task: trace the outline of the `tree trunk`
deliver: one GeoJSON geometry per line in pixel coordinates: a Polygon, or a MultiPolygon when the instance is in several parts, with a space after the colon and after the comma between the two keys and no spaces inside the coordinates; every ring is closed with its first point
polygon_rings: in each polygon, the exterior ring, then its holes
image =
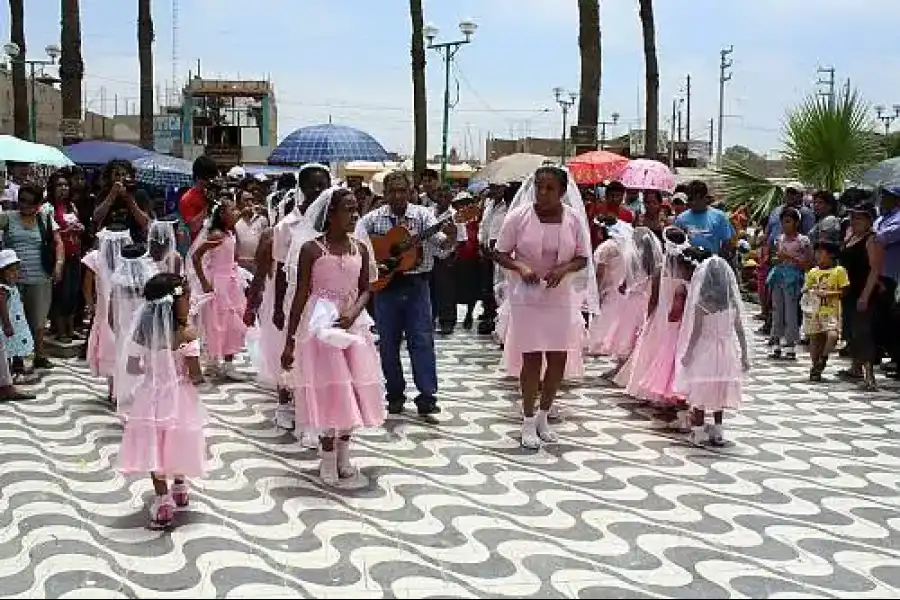
{"type": "Polygon", "coordinates": [[[424,38],[423,29],[424,29],[422,0],[410,0],[410,13],[412,25],[411,51],[412,67],[414,117],[414,149],[413,158],[414,172],[420,176],[426,168],[427,162],[427,102],[425,72],[426,64],[424,38]]]}
{"type": "Polygon", "coordinates": [[[642,28],[644,47],[646,87],[646,101],[645,122],[646,130],[644,156],[655,159],[658,155],[659,111],[659,71],[655,40],[655,29],[652,0],[639,0],[639,9],[642,28]]]}
{"type": "Polygon", "coordinates": [[[138,0],[138,43],[140,82],[140,143],[141,147],[152,150],[154,145],[153,140],[153,115],[154,115],[152,46],[154,35],[151,8],[151,0],[138,0]]]}
{"type": "MultiPolygon", "coordinates": [[[[70,122],[77,121],[81,124],[82,118],[82,85],[84,70],[81,47],[80,7],[78,0],[61,0],[61,51],[59,72],[61,83],[62,118],[70,122]]],[[[63,135],[63,146],[79,142],[83,135],[82,124],[79,128],[77,135],[63,135]]]]}
{"type": "MultiPolygon", "coordinates": [[[[578,0],[579,16],[579,47],[581,67],[578,112],[578,126],[591,126],[596,130],[600,115],[601,55],[601,41],[599,0],[578,0]]],[[[597,149],[595,136],[595,143],[590,145],[576,146],[575,153],[579,154],[597,149]]]]}
{"type": "Polygon", "coordinates": [[[13,120],[13,131],[15,136],[24,139],[29,139],[30,130],[29,121],[28,81],[26,75],[26,66],[22,59],[26,57],[26,50],[24,26],[24,0],[9,0],[10,12],[10,41],[18,45],[20,53],[12,64],[13,105],[14,109],[13,120]]]}

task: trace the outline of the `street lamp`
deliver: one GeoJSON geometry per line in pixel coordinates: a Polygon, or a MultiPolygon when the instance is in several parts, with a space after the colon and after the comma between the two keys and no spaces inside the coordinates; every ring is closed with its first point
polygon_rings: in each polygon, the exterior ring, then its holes
{"type": "Polygon", "coordinates": [[[606,126],[613,126],[617,125],[620,118],[620,114],[618,112],[614,112],[610,115],[612,120],[602,120],[597,124],[601,127],[600,146],[600,150],[603,150],[605,146],[606,136],[606,126]]]}
{"type": "Polygon", "coordinates": [[[574,106],[577,95],[576,93],[564,90],[561,86],[553,88],[554,96],[562,111],[562,124],[561,147],[561,162],[564,166],[566,162],[567,152],[567,121],[568,111],[574,106]]]}
{"type": "Polygon", "coordinates": [[[877,119],[881,121],[884,127],[885,133],[885,137],[889,136],[891,123],[900,116],[900,104],[895,104],[892,106],[893,114],[887,111],[884,105],[876,105],[875,108],[877,119]]]}
{"type": "MultiPolygon", "coordinates": [[[[27,59],[18,44],[11,42],[4,45],[4,51],[12,63],[21,63],[30,67],[30,91],[31,95],[30,106],[30,141],[37,142],[37,112],[36,91],[35,87],[36,79],[36,67],[39,66],[55,65],[61,53],[59,46],[52,44],[45,46],[45,52],[49,59],[27,59]]],[[[43,77],[41,82],[52,83],[59,81],[55,78],[49,77],[43,77]]]]}
{"type": "Polygon", "coordinates": [[[478,27],[472,19],[464,19],[459,24],[459,29],[465,39],[447,42],[435,43],[439,30],[436,26],[430,23],[424,26],[423,34],[427,42],[427,47],[440,53],[444,57],[445,79],[443,110],[441,166],[441,182],[445,183],[447,170],[450,97],[449,91],[451,62],[461,46],[470,43],[478,27]]]}

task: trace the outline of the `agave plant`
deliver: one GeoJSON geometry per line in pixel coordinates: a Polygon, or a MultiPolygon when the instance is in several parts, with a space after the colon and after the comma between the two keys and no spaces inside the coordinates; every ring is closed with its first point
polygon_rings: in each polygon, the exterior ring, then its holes
{"type": "MultiPolygon", "coordinates": [[[[883,157],[884,148],[872,134],[872,124],[869,117],[869,108],[856,91],[848,90],[830,102],[827,98],[815,95],[809,97],[788,114],[784,127],[784,149],[782,153],[789,176],[810,187],[835,191],[843,190],[847,181],[852,181],[883,157]]],[[[726,163],[721,170],[728,199],[728,207],[746,206],[751,217],[765,215],[780,203],[783,191],[762,176],[734,163],[726,163]]]]}

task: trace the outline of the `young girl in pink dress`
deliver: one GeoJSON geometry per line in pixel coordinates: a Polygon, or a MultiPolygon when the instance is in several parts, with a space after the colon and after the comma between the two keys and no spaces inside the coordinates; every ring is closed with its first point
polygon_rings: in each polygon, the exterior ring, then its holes
{"type": "Polygon", "coordinates": [[[674,381],[674,392],[684,395],[693,412],[693,425],[689,440],[696,445],[724,446],[723,427],[724,409],[739,409],[742,402],[742,374],[750,368],[748,349],[742,321],[743,306],[736,278],[729,264],[721,257],[713,256],[702,263],[696,270],[692,278],[685,307],[682,327],[679,336],[674,381]],[[714,424],[710,427],[705,424],[705,411],[713,411],[714,424]]]}
{"type": "Polygon", "coordinates": [[[93,315],[87,350],[87,361],[94,377],[107,377],[108,387],[108,402],[115,403],[114,384],[114,376],[116,368],[116,352],[115,335],[110,323],[109,313],[113,274],[121,260],[121,249],[132,242],[129,230],[123,226],[115,224],[100,231],[97,236],[98,248],[87,253],[81,262],[88,268],[84,281],[84,293],[86,305],[93,315]]]}
{"type": "Polygon", "coordinates": [[[670,226],[664,232],[665,253],[660,278],[658,300],[644,327],[626,364],[615,378],[615,383],[624,387],[626,393],[636,398],[662,403],[676,403],[679,397],[672,391],[672,381],[674,373],[676,347],[688,282],[682,252],[689,247],[686,235],[679,229],[670,226]]]}
{"type": "Polygon", "coordinates": [[[550,429],[547,419],[566,369],[569,352],[580,351],[584,343],[584,323],[581,312],[585,304],[591,312],[597,312],[597,292],[595,279],[586,275],[594,272],[590,251],[590,240],[583,202],[567,171],[554,167],[541,167],[521,186],[504,219],[495,249],[498,263],[507,270],[509,314],[503,356],[507,369],[518,369],[523,400],[522,446],[531,449],[539,448],[542,442],[553,443],[558,438],[550,429]]]}
{"type": "Polygon", "coordinates": [[[185,478],[203,476],[206,450],[203,429],[205,412],[197,394],[196,385],[203,381],[199,360],[200,346],[196,330],[187,324],[190,308],[188,286],[182,277],[169,273],[160,273],[147,282],[144,291],[145,302],[136,313],[129,335],[128,370],[132,376],[129,394],[133,401],[127,416],[119,456],[119,468],[125,474],[150,473],[155,495],[150,507],[150,526],[155,529],[169,527],[172,523],[176,508],[188,506],[188,488],[185,478]],[[173,483],[170,489],[167,481],[171,478],[173,483]]]}
{"type": "Polygon", "coordinates": [[[215,205],[211,212],[208,225],[195,241],[191,250],[188,273],[194,299],[197,304],[198,323],[205,356],[211,363],[209,367],[210,373],[228,379],[238,379],[233,362],[234,355],[243,349],[247,330],[243,320],[246,306],[246,298],[239,275],[236,257],[236,238],[233,230],[239,214],[233,203],[226,200],[215,205]]]}
{"type": "Polygon", "coordinates": [[[178,251],[178,217],[174,215],[169,215],[153,221],[150,225],[148,235],[148,253],[157,266],[157,271],[182,275],[182,258],[178,251]]]}
{"type": "Polygon", "coordinates": [[[357,472],[350,461],[350,443],[352,430],[381,426],[385,416],[381,366],[370,328],[373,322],[364,309],[370,295],[370,282],[378,277],[373,256],[367,246],[351,235],[358,217],[356,197],[349,189],[333,188],[323,193],[308,210],[307,216],[314,231],[301,248],[296,266],[291,261],[286,275],[298,285],[290,310],[282,361],[286,381],[294,395],[297,427],[318,432],[321,445],[320,475],[326,484],[333,485],[340,479],[354,477],[357,472]]]}

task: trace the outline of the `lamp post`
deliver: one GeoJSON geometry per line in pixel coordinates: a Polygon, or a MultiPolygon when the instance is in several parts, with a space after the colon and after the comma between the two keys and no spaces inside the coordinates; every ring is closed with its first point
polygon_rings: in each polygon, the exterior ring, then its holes
{"type": "Polygon", "coordinates": [[[900,116],[900,104],[894,104],[892,107],[893,112],[888,112],[884,105],[877,105],[874,107],[876,112],[876,118],[882,122],[885,132],[885,137],[889,136],[891,123],[900,116]]]}
{"type": "Polygon", "coordinates": [[[605,150],[606,132],[606,126],[616,126],[621,115],[617,112],[612,112],[611,115],[611,120],[602,120],[597,124],[601,127],[600,144],[600,150],[605,150]]]}
{"type": "Polygon", "coordinates": [[[478,27],[472,19],[465,19],[459,23],[459,28],[465,39],[446,42],[434,43],[439,31],[435,25],[429,23],[422,29],[429,49],[435,50],[444,57],[445,81],[443,108],[441,167],[441,184],[446,181],[448,154],[448,144],[450,97],[449,92],[451,62],[461,46],[470,43],[478,27]]]}
{"type": "MultiPolygon", "coordinates": [[[[45,51],[49,59],[27,59],[17,44],[10,42],[4,45],[4,51],[12,63],[18,62],[30,66],[30,91],[31,95],[30,104],[30,117],[29,121],[30,127],[30,141],[37,142],[37,112],[36,91],[35,87],[36,79],[36,66],[42,66],[55,65],[57,59],[61,53],[59,46],[52,44],[46,46],[45,51]]],[[[48,77],[41,80],[50,83],[57,81],[55,78],[48,77]]]]}
{"type": "Polygon", "coordinates": [[[560,87],[553,88],[554,96],[562,111],[561,155],[561,162],[564,166],[566,162],[567,152],[567,121],[568,111],[574,106],[577,94],[573,92],[567,91],[560,87]]]}

